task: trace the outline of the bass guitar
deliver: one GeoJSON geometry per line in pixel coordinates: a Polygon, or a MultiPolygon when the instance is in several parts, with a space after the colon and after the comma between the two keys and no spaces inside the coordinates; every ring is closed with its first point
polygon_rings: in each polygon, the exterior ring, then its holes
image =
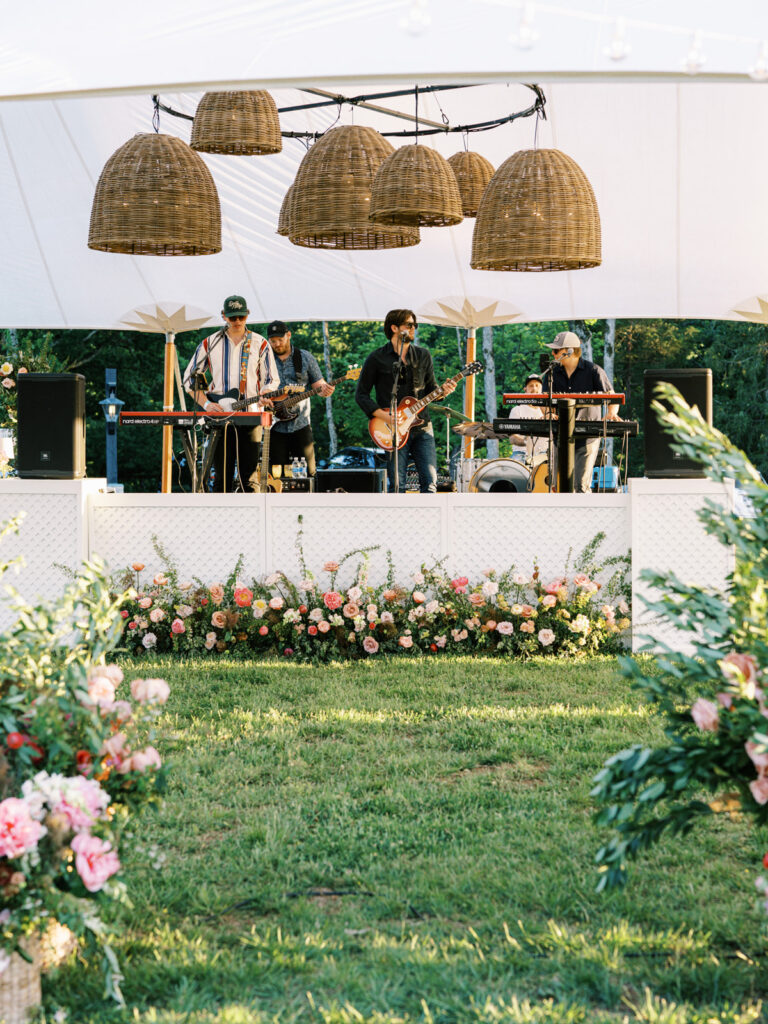
{"type": "MultiPolygon", "coordinates": [[[[442,396],[444,384],[421,399],[406,397],[397,405],[397,426],[398,440],[397,449],[402,448],[418,418],[419,412],[429,404],[442,396]]],[[[393,438],[394,434],[393,427],[383,419],[375,416],[369,420],[369,432],[372,439],[380,448],[389,451],[394,450],[393,438]]],[[[445,384],[458,382],[465,377],[475,374],[483,370],[483,366],[478,360],[464,366],[460,372],[447,380],[445,384]]]]}
{"type": "MultiPolygon", "coordinates": [[[[260,402],[264,398],[268,398],[273,404],[273,410],[275,418],[283,421],[293,419],[298,415],[298,411],[295,407],[301,402],[318,394],[311,388],[304,389],[301,385],[289,385],[279,391],[260,396],[247,397],[242,399],[238,399],[239,392],[237,388],[230,389],[226,394],[220,395],[213,393],[207,393],[208,401],[219,403],[226,412],[236,412],[245,410],[253,404],[260,402]]],[[[334,387],[345,380],[357,380],[361,372],[360,367],[355,366],[348,368],[347,373],[327,383],[334,387]]]]}
{"type": "Polygon", "coordinates": [[[282,489],[282,481],[273,478],[270,472],[270,436],[272,421],[272,412],[265,411],[261,413],[262,437],[262,446],[258,477],[258,493],[280,493],[282,489]]]}

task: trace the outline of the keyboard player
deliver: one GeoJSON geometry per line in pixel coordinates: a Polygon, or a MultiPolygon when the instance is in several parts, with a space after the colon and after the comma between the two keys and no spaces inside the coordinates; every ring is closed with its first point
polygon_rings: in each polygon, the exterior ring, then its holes
{"type": "MultiPolygon", "coordinates": [[[[573,332],[565,331],[557,334],[547,346],[552,352],[553,363],[542,376],[543,391],[549,391],[549,375],[552,375],[552,393],[613,393],[613,384],[602,367],[582,357],[580,338],[573,332]]],[[[593,469],[597,458],[600,442],[599,438],[578,438],[575,443],[574,472],[574,492],[583,493],[590,491],[593,469]]],[[[602,420],[602,405],[588,405],[578,409],[576,415],[581,420],[602,420]]],[[[619,420],[619,405],[608,405],[606,416],[607,420],[619,420]]]]}
{"type": "MultiPolygon", "coordinates": [[[[538,455],[546,454],[548,442],[547,438],[514,434],[509,436],[513,446],[513,457],[531,464],[538,455]]],[[[512,407],[509,413],[509,418],[534,419],[541,419],[545,418],[544,406],[521,403],[512,407]]],[[[541,376],[532,373],[528,375],[525,381],[523,390],[525,394],[541,394],[543,389],[541,376]]]]}

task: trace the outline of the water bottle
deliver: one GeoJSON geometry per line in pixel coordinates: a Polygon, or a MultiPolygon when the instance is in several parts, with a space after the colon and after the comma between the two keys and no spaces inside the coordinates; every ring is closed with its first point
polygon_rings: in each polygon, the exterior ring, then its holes
{"type": "Polygon", "coordinates": [[[293,479],[297,479],[299,475],[299,466],[297,457],[293,457],[291,461],[291,476],[293,479]]]}
{"type": "Polygon", "coordinates": [[[306,458],[302,457],[299,462],[299,475],[301,479],[307,479],[308,474],[308,470],[306,458]]]}

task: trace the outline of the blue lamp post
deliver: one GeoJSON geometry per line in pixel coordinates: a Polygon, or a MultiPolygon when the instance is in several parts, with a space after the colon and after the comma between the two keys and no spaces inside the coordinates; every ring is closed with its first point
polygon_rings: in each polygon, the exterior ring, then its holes
{"type": "Polygon", "coordinates": [[[99,403],[104,413],[106,422],[106,472],[108,485],[117,485],[117,440],[116,431],[120,410],[124,402],[116,397],[117,373],[116,368],[105,368],[105,387],[106,397],[99,403]]]}

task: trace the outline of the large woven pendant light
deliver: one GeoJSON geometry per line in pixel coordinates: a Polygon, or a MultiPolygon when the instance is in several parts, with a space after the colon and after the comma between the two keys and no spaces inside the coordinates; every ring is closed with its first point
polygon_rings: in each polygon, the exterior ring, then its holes
{"type": "Polygon", "coordinates": [[[281,207],[278,220],[277,234],[286,237],[290,235],[290,223],[291,207],[293,191],[293,183],[287,191],[284,197],[281,207]]]}
{"type": "Polygon", "coordinates": [[[374,173],[392,151],[392,145],[372,128],[353,125],[332,128],[308,151],[299,168],[291,190],[288,224],[290,241],[296,245],[313,248],[376,250],[416,245],[420,239],[418,227],[379,225],[370,222],[371,190],[374,173]]]}
{"type": "Polygon", "coordinates": [[[483,194],[494,173],[493,165],[481,154],[468,151],[461,151],[448,158],[448,163],[455,174],[461,198],[462,211],[465,218],[470,218],[476,215],[483,194]]]}
{"type": "Polygon", "coordinates": [[[109,158],[98,180],[92,206],[88,244],[89,248],[109,252],[176,256],[213,254],[221,251],[221,217],[219,201],[213,178],[202,158],[180,139],[162,134],[136,134],[109,158]]]}
{"type": "Polygon", "coordinates": [[[282,150],[282,139],[277,108],[275,102],[266,90],[252,91],[206,92],[198,105],[193,122],[190,145],[194,150],[212,153],[238,155],[264,155],[278,153],[282,150]]]}
{"type": "Polygon", "coordinates": [[[378,224],[389,224],[435,226],[447,226],[457,224],[463,219],[461,200],[455,175],[447,160],[431,148],[415,144],[398,148],[382,164],[374,178],[371,205],[371,219],[378,224]]]}
{"type": "Polygon", "coordinates": [[[597,266],[601,264],[601,238],[600,219],[593,190],[583,171],[570,157],[557,150],[541,149],[517,152],[507,159],[496,172],[487,187],[478,209],[473,236],[471,267],[479,270],[536,271],[572,270],[597,266]]]}

